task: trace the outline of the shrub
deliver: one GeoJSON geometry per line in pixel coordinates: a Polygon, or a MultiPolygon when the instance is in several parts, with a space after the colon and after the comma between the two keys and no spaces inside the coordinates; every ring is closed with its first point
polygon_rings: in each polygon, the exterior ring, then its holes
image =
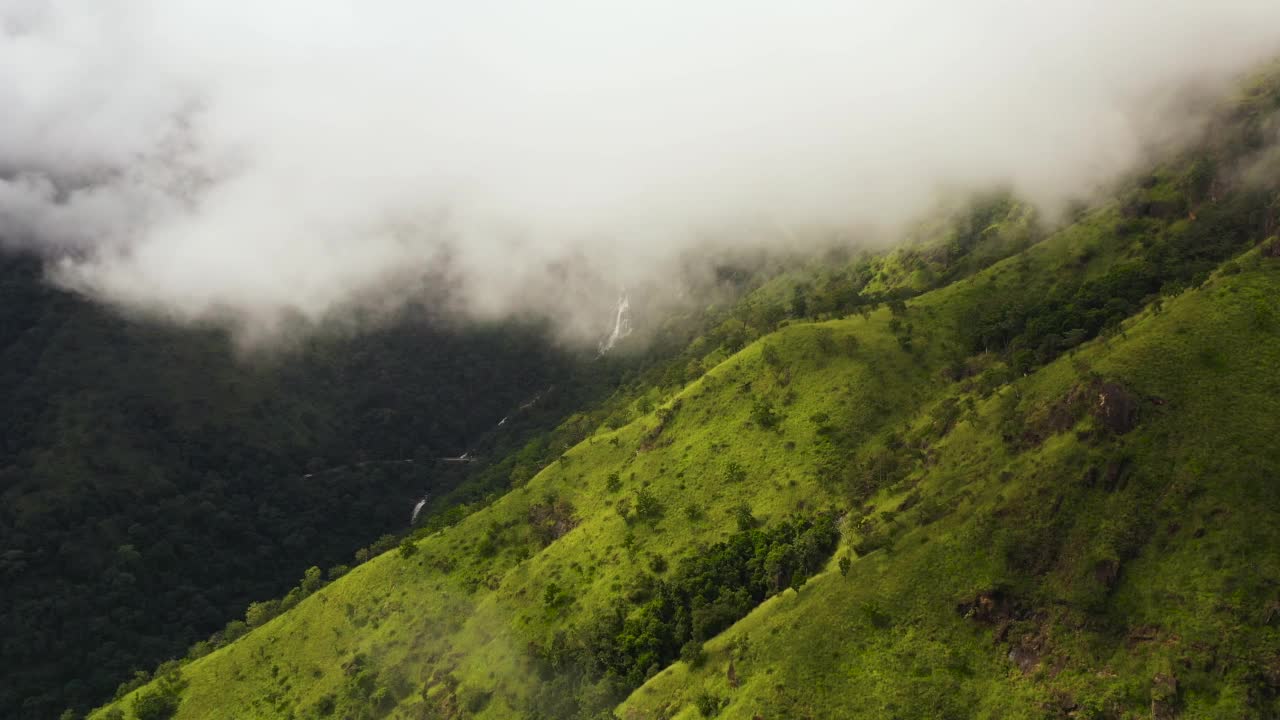
{"type": "Polygon", "coordinates": [[[148,683],[151,678],[150,672],[143,670],[136,670],[131,678],[118,686],[115,692],[114,698],[119,699],[148,683]]]}
{"type": "Polygon", "coordinates": [[[133,710],[137,720],[168,720],[176,713],[179,703],[179,696],[158,690],[153,690],[138,695],[134,701],[133,710]]]}
{"type": "Polygon", "coordinates": [[[695,704],[698,709],[703,718],[711,718],[717,716],[728,703],[727,699],[721,698],[706,691],[702,691],[695,700],[695,704]]]}
{"type": "Polygon", "coordinates": [[[481,711],[489,704],[492,694],[491,692],[476,688],[464,687],[458,691],[458,699],[463,708],[470,713],[477,713],[481,711]]]}
{"type": "Polygon", "coordinates": [[[646,488],[642,488],[635,494],[635,510],[637,517],[653,520],[661,517],[664,509],[656,496],[646,488]]]}
{"type": "Polygon", "coordinates": [[[416,554],[418,550],[415,542],[410,538],[406,538],[399,545],[399,556],[406,559],[410,558],[416,554]]]}
{"type": "Polygon", "coordinates": [[[695,669],[699,667],[705,662],[706,656],[702,643],[695,640],[690,640],[682,646],[680,653],[680,660],[695,669]]]}
{"type": "Polygon", "coordinates": [[[304,572],[304,576],[299,586],[304,594],[308,595],[312,594],[323,587],[324,583],[322,570],[316,566],[311,566],[304,572]]]}
{"type": "Polygon", "coordinates": [[[280,610],[280,603],[276,600],[269,600],[261,602],[251,602],[246,610],[245,619],[246,625],[251,628],[256,628],[268,622],[279,614],[280,610]]]}
{"type": "Polygon", "coordinates": [[[396,703],[395,697],[387,687],[377,687],[370,696],[369,701],[370,705],[376,710],[386,712],[393,708],[396,703]]]}
{"type": "Polygon", "coordinates": [[[225,627],[222,634],[222,638],[224,642],[231,642],[237,639],[247,633],[249,629],[245,622],[238,620],[232,620],[225,627]]]}
{"type": "Polygon", "coordinates": [[[649,566],[651,571],[655,573],[662,573],[666,571],[668,567],[668,561],[662,556],[657,554],[653,554],[650,560],[649,566]]]}
{"type": "Polygon", "coordinates": [[[321,717],[326,717],[331,715],[335,712],[337,704],[336,696],[331,693],[320,698],[314,705],[314,715],[321,717]]]}
{"type": "Polygon", "coordinates": [[[756,424],[763,429],[774,429],[781,423],[782,417],[780,413],[778,413],[769,400],[762,398],[757,398],[754,403],[751,413],[751,420],[756,424]]]}
{"type": "Polygon", "coordinates": [[[566,591],[557,584],[553,582],[548,584],[544,589],[543,598],[544,606],[550,608],[558,607],[567,603],[570,599],[566,591]]]}
{"type": "Polygon", "coordinates": [[[725,471],[725,480],[730,483],[736,483],[741,482],[746,479],[747,473],[745,469],[740,466],[736,461],[729,461],[726,466],[725,471]]]}
{"type": "Polygon", "coordinates": [[[186,656],[188,660],[194,660],[207,655],[211,653],[215,648],[214,644],[207,640],[200,640],[191,645],[186,656]]]}

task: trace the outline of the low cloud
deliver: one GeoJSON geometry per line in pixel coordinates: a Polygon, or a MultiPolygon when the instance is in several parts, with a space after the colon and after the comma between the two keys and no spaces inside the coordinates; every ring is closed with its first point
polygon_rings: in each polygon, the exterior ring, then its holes
{"type": "Polygon", "coordinates": [[[314,324],[352,309],[389,311],[412,299],[445,298],[450,311],[476,318],[532,313],[560,319],[565,332],[583,335],[612,318],[594,299],[671,276],[683,258],[722,246],[790,246],[813,228],[892,227],[932,204],[939,192],[1004,184],[1050,208],[1087,193],[1134,167],[1151,147],[1196,129],[1195,106],[1280,49],[1280,3],[1269,0],[1000,1],[866,3],[670,2],[401,2],[141,0],[0,0],[0,242],[45,255],[53,281],[106,302],[180,321],[226,320],[248,336],[265,339],[292,318],[314,324]]]}

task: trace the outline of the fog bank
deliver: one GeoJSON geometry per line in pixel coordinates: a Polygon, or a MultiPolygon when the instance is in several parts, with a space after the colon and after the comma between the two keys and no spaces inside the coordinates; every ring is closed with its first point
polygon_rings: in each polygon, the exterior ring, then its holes
{"type": "Polygon", "coordinates": [[[286,317],[316,322],[354,308],[375,312],[447,287],[453,312],[488,318],[533,312],[558,318],[566,334],[585,335],[609,323],[619,288],[657,282],[685,255],[721,245],[794,245],[814,227],[892,227],[932,204],[939,191],[1005,184],[1051,209],[1133,168],[1150,146],[1196,128],[1195,104],[1280,49],[1280,4],[1271,0],[1080,0],[859,3],[675,2],[339,2],[332,0],[0,0],[0,242],[45,254],[53,281],[106,302],[180,321],[226,319],[249,338],[268,338],[286,317]]]}

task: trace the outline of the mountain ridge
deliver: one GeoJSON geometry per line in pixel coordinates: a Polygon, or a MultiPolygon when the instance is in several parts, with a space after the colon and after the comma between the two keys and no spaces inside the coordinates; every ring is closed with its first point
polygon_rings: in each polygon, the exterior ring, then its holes
{"type": "MultiPolygon", "coordinates": [[[[1280,713],[1280,566],[1266,550],[1280,545],[1280,511],[1271,483],[1280,469],[1275,367],[1280,367],[1280,241],[1274,237],[1280,198],[1273,187],[1246,183],[1233,170],[1263,147],[1280,101],[1280,78],[1268,76],[1195,148],[1170,159],[1101,206],[1077,214],[1067,225],[951,277],[948,242],[1000,240],[987,221],[949,227],[925,253],[892,250],[873,273],[804,288],[783,278],[743,301],[741,315],[708,332],[668,392],[644,392],[531,478],[447,527],[434,527],[333,582],[235,641],[158,676],[90,717],[141,717],[153,703],[164,717],[526,718],[1025,717],[1267,717],[1280,713]],[[858,285],[849,304],[822,311],[812,297],[858,285]],[[824,320],[786,319],[787,309],[843,316],[824,320]],[[748,332],[755,317],[776,318],[757,339],[748,332]],[[828,521],[840,530],[832,549],[819,531],[828,521]]],[[[996,216],[1021,218],[1014,203],[996,216]]]]}

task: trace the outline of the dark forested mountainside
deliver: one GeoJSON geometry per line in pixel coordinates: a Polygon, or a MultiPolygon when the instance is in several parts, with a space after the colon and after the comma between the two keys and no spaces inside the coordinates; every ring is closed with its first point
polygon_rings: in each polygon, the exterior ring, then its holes
{"type": "Polygon", "coordinates": [[[540,427],[550,426],[587,391],[563,382],[580,360],[552,346],[537,328],[513,325],[456,331],[409,319],[358,337],[314,340],[279,357],[239,359],[222,331],[171,328],[130,320],[42,283],[38,261],[24,256],[0,256],[0,610],[0,717],[44,717],[105,697],[134,669],[185,653],[186,647],[241,613],[248,602],[281,594],[310,566],[350,563],[353,551],[382,534],[405,529],[414,501],[424,493],[443,494],[478,468],[436,462],[483,444],[489,454],[504,454],[540,427]]]}

